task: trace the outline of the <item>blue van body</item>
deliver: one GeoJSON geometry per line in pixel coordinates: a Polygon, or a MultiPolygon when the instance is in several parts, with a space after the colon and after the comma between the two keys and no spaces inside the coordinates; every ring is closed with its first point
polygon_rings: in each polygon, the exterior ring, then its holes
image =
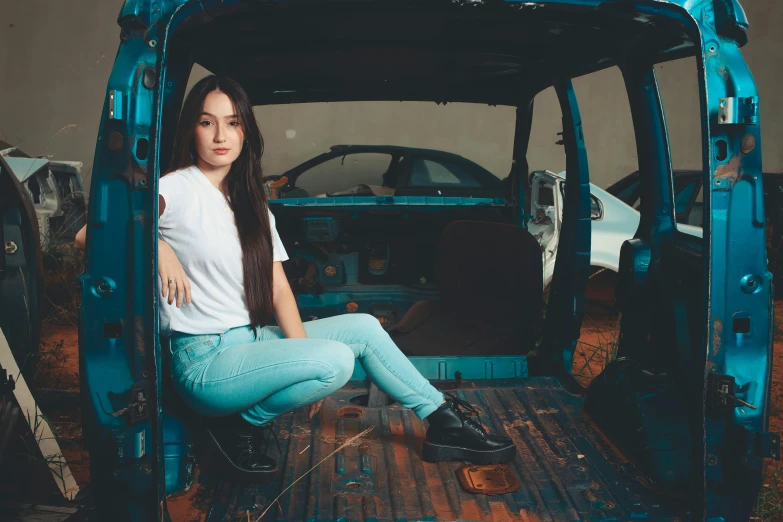
{"type": "MultiPolygon", "coordinates": [[[[423,465],[413,451],[403,459],[392,444],[420,439],[421,426],[398,409],[368,406],[357,421],[343,409],[364,389],[364,374],[358,366],[352,383],[325,404],[324,419],[311,425],[313,459],[337,439],[368,423],[378,426],[378,446],[337,456],[329,472],[317,473],[282,497],[279,520],[628,520],[632,518],[724,521],[747,520],[761,485],[763,459],[779,457],[779,437],[768,432],[772,338],[772,282],[766,262],[758,91],[739,48],[747,42],[748,21],[738,0],[365,0],[126,0],[119,13],[120,43],[106,92],[93,169],[79,334],[83,424],[96,500],[105,520],[172,520],[171,503],[192,493],[196,424],[167,385],[166,339],[159,336],[157,277],[157,186],[171,152],[173,133],[193,63],[238,77],[256,105],[299,102],[373,100],[460,101],[517,106],[513,180],[527,179],[525,156],[535,93],[554,85],[563,113],[563,136],[569,175],[559,253],[533,372],[528,354],[419,356],[412,359],[425,376],[446,386],[459,374],[460,393],[487,413],[487,423],[514,436],[521,453],[513,468],[523,481],[520,492],[494,497],[464,493],[444,465],[423,465]],[[571,78],[616,65],[622,70],[634,122],[643,192],[639,233],[623,247],[617,299],[623,313],[618,365],[608,368],[586,391],[569,376],[581,325],[590,263],[590,209],[588,152],[571,78]],[[689,56],[697,57],[701,98],[705,200],[703,242],[676,231],[668,137],[653,64],[689,56]],[[510,61],[513,74],[481,75],[459,60],[436,66],[449,52],[491,65],[499,55],[510,61]],[[310,55],[318,51],[353,65],[327,74],[310,55]],[[397,53],[404,57],[382,73],[371,64],[397,53]],[[383,31],[382,19],[399,28],[394,34],[383,31]],[[285,48],[275,44],[285,31],[291,36],[285,48]],[[331,432],[331,443],[314,434],[331,432]],[[442,31],[422,31],[427,23],[442,31]]],[[[418,198],[359,198],[355,201],[275,200],[271,204],[279,223],[321,216],[326,210],[362,217],[369,207],[403,215],[424,202],[428,213],[524,226],[525,183],[514,181],[506,201],[442,198],[430,205],[418,198]]],[[[295,412],[281,423],[287,432],[278,482],[248,487],[216,483],[200,519],[223,520],[246,510],[256,515],[308,467],[293,431],[310,421],[295,412]]],[[[416,301],[406,292],[336,287],[329,294],[299,296],[301,307],[329,315],[356,300],[360,311],[381,299],[402,313],[416,301]]],[[[339,265],[350,271],[352,257],[339,265]]]]}

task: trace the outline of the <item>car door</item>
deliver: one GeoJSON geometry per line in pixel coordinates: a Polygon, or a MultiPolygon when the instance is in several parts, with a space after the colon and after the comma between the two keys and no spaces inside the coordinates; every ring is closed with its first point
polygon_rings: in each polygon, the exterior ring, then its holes
{"type": "Polygon", "coordinates": [[[561,202],[557,188],[556,178],[552,173],[545,171],[536,171],[531,176],[531,192],[529,213],[532,217],[528,222],[528,230],[541,246],[543,254],[544,278],[544,285],[549,283],[553,274],[559,239],[561,220],[561,202]]]}
{"type": "Polygon", "coordinates": [[[40,330],[39,304],[43,297],[44,284],[38,224],[30,196],[10,169],[5,157],[0,155],[0,218],[2,222],[0,229],[0,242],[3,246],[3,254],[0,258],[0,326],[24,375],[29,377],[34,371],[39,342],[40,330]]]}

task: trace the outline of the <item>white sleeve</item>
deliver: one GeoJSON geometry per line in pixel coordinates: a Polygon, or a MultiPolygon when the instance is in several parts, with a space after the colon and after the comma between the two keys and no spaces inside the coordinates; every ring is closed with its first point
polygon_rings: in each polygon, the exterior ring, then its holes
{"type": "Polygon", "coordinates": [[[193,199],[192,187],[186,177],[175,172],[164,176],[159,181],[159,194],[165,201],[165,209],[163,213],[159,218],[159,230],[165,230],[175,228],[186,216],[186,210],[188,206],[188,202],[193,199]]]}
{"type": "Polygon", "coordinates": [[[274,216],[268,208],[268,210],[270,227],[273,250],[273,262],[284,261],[289,259],[276,228],[276,222],[274,216]]]}

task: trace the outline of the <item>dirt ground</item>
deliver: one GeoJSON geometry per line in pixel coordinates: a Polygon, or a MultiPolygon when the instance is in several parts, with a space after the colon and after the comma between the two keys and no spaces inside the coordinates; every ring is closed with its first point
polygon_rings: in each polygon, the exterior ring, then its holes
{"type": "Polygon", "coordinates": [[[614,301],[614,288],[616,284],[616,274],[609,271],[604,271],[593,276],[587,290],[587,302],[585,316],[573,361],[572,372],[583,385],[588,385],[593,377],[597,376],[608,363],[614,361],[619,333],[618,315],[614,301]]]}
{"type": "MultiPolygon", "coordinates": [[[[781,327],[783,323],[783,300],[776,300],[774,304],[776,321],[775,326],[775,339],[773,357],[773,372],[772,391],[770,399],[770,418],[768,431],[779,434],[783,433],[783,331],[781,327]]],[[[757,512],[759,522],[783,521],[783,463],[771,461],[766,469],[765,485],[759,498],[757,512]]]]}
{"type": "Polygon", "coordinates": [[[776,318],[775,335],[775,343],[773,357],[773,374],[770,423],[769,431],[777,433],[783,433],[783,332],[780,328],[781,321],[783,320],[783,300],[777,300],[775,303],[775,314],[776,318]]]}
{"type": "MultiPolygon", "coordinates": [[[[42,362],[33,383],[35,389],[51,389],[64,390],[65,396],[74,398],[67,401],[50,401],[54,404],[49,411],[44,411],[57,432],[64,455],[79,486],[83,488],[89,484],[89,454],[83,449],[80,416],[78,405],[78,341],[76,329],[71,325],[59,325],[47,324],[42,333],[42,362]]],[[[588,384],[614,357],[618,332],[618,318],[614,304],[613,293],[616,279],[613,273],[602,273],[594,277],[588,289],[588,304],[581,337],[574,359],[573,372],[583,384],[588,384]]],[[[759,510],[754,520],[765,522],[783,520],[783,469],[776,463],[771,463],[767,472],[766,484],[759,501],[759,510]]],[[[783,332],[776,326],[776,335],[774,359],[774,371],[770,431],[783,434],[783,332]]],[[[776,317],[783,318],[783,300],[775,302],[776,317]]]]}
{"type": "Polygon", "coordinates": [[[46,400],[46,403],[51,405],[51,410],[43,412],[53,426],[60,441],[60,447],[75,479],[80,488],[89,483],[89,453],[83,449],[82,438],[81,415],[78,407],[79,373],[78,334],[76,328],[70,325],[52,325],[42,331],[41,345],[42,361],[33,383],[36,388],[41,389],[65,391],[66,400],[46,400]]]}

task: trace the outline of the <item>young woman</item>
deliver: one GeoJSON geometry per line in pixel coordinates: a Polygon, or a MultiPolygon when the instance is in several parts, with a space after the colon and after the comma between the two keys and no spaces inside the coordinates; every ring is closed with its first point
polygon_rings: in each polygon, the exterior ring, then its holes
{"type": "Polygon", "coordinates": [[[487,434],[483,427],[463,413],[471,406],[436,390],[405,357],[372,315],[350,314],[303,323],[282,266],[287,257],[265,197],[261,167],[263,143],[248,96],[237,83],[227,78],[211,76],[199,81],[187,95],[174,144],[173,171],[159,179],[159,273],[164,301],[160,307],[162,329],[171,334],[171,368],[174,385],[187,404],[206,417],[207,432],[223,462],[236,478],[256,478],[277,469],[276,461],[266,454],[266,439],[273,420],[281,414],[309,405],[310,418],[318,412],[325,397],[344,386],[352,374],[356,358],[379,388],[429,423],[423,454],[424,461],[459,460],[481,463],[506,462],[516,451],[511,439],[487,434]],[[273,315],[278,326],[268,326],[273,315]]]}

